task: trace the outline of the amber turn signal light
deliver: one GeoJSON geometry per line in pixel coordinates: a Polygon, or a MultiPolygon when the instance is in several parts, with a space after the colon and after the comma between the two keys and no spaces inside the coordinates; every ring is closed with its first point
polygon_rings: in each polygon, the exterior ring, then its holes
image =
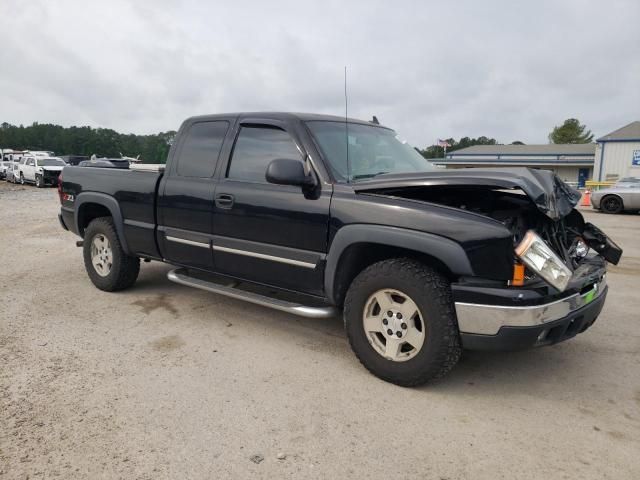
{"type": "Polygon", "coordinates": [[[512,286],[523,286],[524,282],[524,276],[525,268],[524,264],[520,263],[515,263],[513,269],[513,275],[511,283],[512,286]]]}

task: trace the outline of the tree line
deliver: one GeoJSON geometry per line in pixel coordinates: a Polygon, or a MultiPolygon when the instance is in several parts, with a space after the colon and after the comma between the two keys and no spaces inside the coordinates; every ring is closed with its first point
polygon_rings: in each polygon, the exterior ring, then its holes
{"type": "MultiPolygon", "coordinates": [[[[122,154],[129,156],[138,156],[144,163],[165,163],[171,142],[177,132],[171,131],[148,135],[122,134],[110,129],[87,127],[63,127],[59,125],[34,123],[29,126],[16,126],[5,122],[0,125],[0,148],[11,148],[19,150],[53,150],[56,155],[81,155],[117,158],[122,154]]],[[[555,127],[549,135],[549,143],[590,143],[594,135],[576,119],[570,118],[561,125],[555,127]]],[[[451,152],[474,145],[498,145],[497,139],[484,136],[475,138],[463,137],[458,140],[451,138],[445,139],[449,145],[446,152],[451,152]]],[[[444,157],[444,147],[433,145],[422,149],[416,149],[426,158],[431,159],[444,157]]],[[[511,144],[524,144],[519,141],[515,141],[511,144]]]]}
{"type": "MultiPolygon", "coordinates": [[[[582,144],[592,142],[594,136],[591,131],[587,129],[585,125],[581,124],[578,119],[571,118],[564,121],[562,125],[555,126],[548,136],[549,143],[556,144],[582,144]]],[[[451,137],[445,140],[449,145],[446,152],[452,152],[464,148],[476,145],[498,145],[497,139],[481,136],[476,138],[464,137],[457,141],[451,137]]],[[[433,145],[422,149],[416,149],[426,158],[431,159],[444,157],[444,147],[437,145],[433,145]]],[[[520,141],[513,141],[511,145],[525,145],[520,141]]]]}
{"type": "Polygon", "coordinates": [[[165,163],[171,142],[177,132],[171,131],[148,135],[122,134],[110,129],[81,126],[64,127],[59,125],[34,123],[29,126],[16,126],[5,122],[0,125],[0,148],[11,148],[17,150],[53,150],[57,156],[68,155],[85,155],[90,156],[95,154],[99,157],[119,158],[122,154],[128,156],[139,156],[144,163],[165,163]]]}

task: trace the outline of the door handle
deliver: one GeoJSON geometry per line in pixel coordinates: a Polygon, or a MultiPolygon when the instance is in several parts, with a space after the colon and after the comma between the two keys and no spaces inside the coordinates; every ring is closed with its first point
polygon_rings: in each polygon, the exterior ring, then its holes
{"type": "Polygon", "coordinates": [[[234,203],[234,199],[233,195],[223,193],[221,194],[216,195],[215,199],[215,203],[216,207],[224,209],[230,209],[232,208],[234,203]]]}

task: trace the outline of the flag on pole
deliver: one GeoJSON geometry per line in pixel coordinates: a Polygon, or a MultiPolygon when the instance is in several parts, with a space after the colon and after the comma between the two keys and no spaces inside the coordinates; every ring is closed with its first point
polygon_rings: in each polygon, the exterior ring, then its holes
{"type": "Polygon", "coordinates": [[[448,147],[452,146],[445,140],[439,139],[438,138],[437,145],[444,148],[444,157],[446,158],[447,147],[448,147]]]}

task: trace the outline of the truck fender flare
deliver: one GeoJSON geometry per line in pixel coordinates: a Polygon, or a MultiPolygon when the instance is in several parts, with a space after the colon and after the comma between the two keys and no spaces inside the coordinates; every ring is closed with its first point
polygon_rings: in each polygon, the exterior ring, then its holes
{"type": "Polygon", "coordinates": [[[473,270],[464,249],[457,243],[447,238],[432,234],[402,228],[367,224],[358,224],[342,227],[336,234],[332,242],[326,259],[326,263],[324,280],[325,294],[330,301],[335,302],[335,279],[342,255],[349,246],[360,243],[373,243],[408,249],[434,257],[441,261],[454,274],[463,276],[473,276],[473,270]]]}
{"type": "Polygon", "coordinates": [[[97,192],[82,192],[76,196],[75,203],[74,221],[78,232],[84,239],[84,231],[80,228],[79,213],[82,209],[82,205],[86,203],[91,203],[103,206],[110,211],[120,243],[125,253],[129,254],[129,250],[124,231],[124,222],[120,207],[116,199],[109,195],[97,192]]]}

